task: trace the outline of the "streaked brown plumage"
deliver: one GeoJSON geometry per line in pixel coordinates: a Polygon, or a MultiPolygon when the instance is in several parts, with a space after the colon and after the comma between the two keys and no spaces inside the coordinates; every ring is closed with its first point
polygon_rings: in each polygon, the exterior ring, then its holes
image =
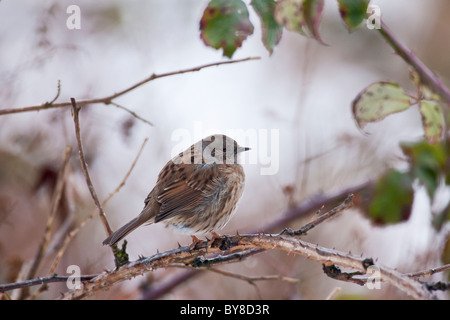
{"type": "Polygon", "coordinates": [[[201,233],[214,232],[224,227],[231,217],[235,210],[243,192],[245,180],[245,176],[242,166],[237,163],[238,154],[249,149],[238,145],[236,141],[224,135],[216,134],[199,141],[169,161],[160,172],[155,186],[145,200],[145,207],[138,216],[120,228],[105,240],[103,244],[112,246],[138,227],[143,224],[150,224],[162,221],[186,233],[193,235],[201,233]]]}

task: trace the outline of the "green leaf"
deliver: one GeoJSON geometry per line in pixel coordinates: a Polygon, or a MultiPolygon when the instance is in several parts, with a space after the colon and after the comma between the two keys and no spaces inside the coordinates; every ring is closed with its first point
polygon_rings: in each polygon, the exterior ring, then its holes
{"type": "Polygon", "coordinates": [[[281,38],[282,34],[283,27],[275,21],[274,15],[275,5],[276,4],[274,0],[252,0],[251,4],[258,15],[261,21],[262,29],[262,42],[271,55],[274,48],[279,42],[281,38]]]}
{"type": "Polygon", "coordinates": [[[352,31],[363,21],[366,16],[366,12],[369,4],[369,0],[338,0],[340,15],[350,31],[352,31]]]}
{"type": "Polygon", "coordinates": [[[319,33],[319,27],[321,19],[324,6],[324,0],[305,0],[304,2],[303,9],[305,22],[312,36],[318,41],[323,44],[326,44],[322,40],[319,33]]]}
{"type": "Polygon", "coordinates": [[[419,179],[420,182],[425,186],[430,197],[434,197],[434,193],[438,186],[441,174],[445,174],[449,153],[449,151],[447,147],[441,143],[435,144],[434,145],[430,144],[425,141],[422,141],[414,144],[402,144],[401,146],[404,153],[410,158],[411,168],[410,170],[414,177],[419,179]]]}
{"type": "Polygon", "coordinates": [[[370,204],[368,209],[369,215],[375,222],[383,224],[394,223],[406,220],[410,216],[413,199],[412,177],[408,173],[404,173],[394,170],[390,170],[387,174],[381,177],[377,182],[375,188],[375,193],[370,204]]]}
{"type": "Polygon", "coordinates": [[[388,115],[406,110],[416,102],[400,88],[397,83],[385,82],[378,82],[369,86],[359,93],[352,103],[352,110],[356,121],[362,129],[367,123],[379,121],[383,119],[388,115]]]}
{"type": "Polygon", "coordinates": [[[416,87],[419,94],[418,94],[420,99],[427,100],[431,100],[440,101],[441,97],[437,94],[426,84],[422,81],[419,75],[415,70],[411,69],[410,71],[409,69],[409,75],[411,80],[416,87]]]}
{"type": "Polygon", "coordinates": [[[244,2],[240,0],[212,0],[204,12],[200,23],[201,37],[205,44],[216,49],[223,49],[223,55],[231,58],[237,48],[241,46],[244,40],[253,33],[253,26],[249,19],[249,14],[246,6],[244,2]]]}
{"type": "Polygon", "coordinates": [[[303,12],[303,5],[304,0],[281,0],[276,2],[274,14],[275,19],[277,23],[283,26],[290,31],[296,32],[302,35],[306,35],[305,30],[306,23],[303,12]]]}
{"type": "Polygon", "coordinates": [[[432,100],[421,100],[419,103],[419,110],[422,118],[422,122],[424,129],[425,133],[425,137],[428,142],[432,144],[439,142],[443,135],[445,124],[444,115],[441,106],[440,102],[432,100]]]}

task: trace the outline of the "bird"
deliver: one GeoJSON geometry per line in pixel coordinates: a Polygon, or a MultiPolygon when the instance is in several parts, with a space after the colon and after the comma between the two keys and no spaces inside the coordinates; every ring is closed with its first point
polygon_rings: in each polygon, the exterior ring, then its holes
{"type": "Polygon", "coordinates": [[[113,233],[103,241],[103,245],[113,246],[141,225],[162,222],[183,233],[191,235],[193,243],[199,241],[196,235],[211,233],[214,237],[218,236],[216,232],[224,227],[234,214],[244,190],[245,180],[245,174],[243,168],[238,162],[238,154],[251,149],[239,146],[235,140],[223,134],[215,134],[204,138],[194,144],[168,161],[159,174],[155,185],[144,201],[144,207],[140,214],[113,233]]]}

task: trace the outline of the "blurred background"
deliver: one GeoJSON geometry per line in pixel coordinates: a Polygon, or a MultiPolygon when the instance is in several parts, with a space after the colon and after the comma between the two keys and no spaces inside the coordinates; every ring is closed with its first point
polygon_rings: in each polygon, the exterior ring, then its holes
{"type": "MultiPolygon", "coordinates": [[[[411,89],[407,66],[384,41],[376,30],[368,30],[364,24],[350,35],[340,18],[336,1],[325,1],[325,10],[320,30],[325,46],[316,41],[285,30],[279,44],[270,56],[262,43],[259,17],[250,9],[250,19],[255,27],[254,32],[234,54],[233,59],[260,56],[260,60],[220,66],[155,80],[114,100],[150,122],[152,126],[111,105],[96,104],[83,107],[80,116],[82,137],[92,180],[101,202],[119,185],[135,158],[145,138],[150,139],[125,185],[104,208],[111,227],[115,230],[140,212],[145,198],[155,184],[158,173],[180,143],[173,138],[179,130],[190,133],[193,140],[180,147],[179,152],[204,135],[230,130],[279,132],[278,171],[271,175],[261,175],[261,167],[266,166],[259,156],[257,163],[244,163],[246,188],[237,213],[222,232],[230,234],[250,232],[263,229],[287,210],[316,196],[333,194],[376,178],[388,168],[406,166],[398,142],[419,140],[423,133],[417,106],[366,127],[364,133],[357,128],[351,114],[351,102],[362,89],[375,81],[393,81],[411,89]]],[[[76,1],[64,3],[57,1],[0,1],[0,109],[16,108],[42,104],[55,98],[59,80],[62,87],[57,102],[105,97],[133,85],[154,73],[159,74],[226,60],[221,52],[205,46],[200,38],[199,23],[208,0],[76,1]],[[66,26],[67,8],[72,3],[81,8],[81,30],[69,30],[66,26]]],[[[46,275],[64,236],[95,210],[80,168],[70,107],[0,116],[0,283],[13,282],[23,278],[41,243],[50,209],[56,180],[66,145],[73,145],[65,189],[57,214],[47,255],[36,275],[46,275]]],[[[181,282],[158,299],[324,299],[337,287],[342,288],[338,298],[405,299],[405,295],[387,284],[379,291],[328,279],[319,263],[281,252],[270,251],[237,263],[218,267],[229,272],[252,276],[277,274],[298,279],[297,283],[262,281],[253,286],[244,281],[205,271],[181,282]]],[[[441,265],[440,257],[448,231],[435,232],[430,223],[430,202],[423,188],[417,187],[412,215],[407,221],[389,226],[375,226],[359,210],[351,210],[312,231],[304,240],[325,246],[371,257],[403,272],[413,272],[441,265]]],[[[450,81],[450,2],[445,0],[416,0],[374,1],[370,3],[380,6],[384,21],[400,39],[449,85],[450,81]]],[[[100,243],[107,236],[96,214],[71,241],[55,272],[64,276],[68,265],[79,265],[82,274],[99,273],[114,266],[110,249],[100,243]]],[[[130,260],[190,243],[189,237],[158,224],[139,228],[127,237],[130,260]]],[[[186,270],[170,269],[156,271],[120,284],[93,298],[134,299],[152,296],[152,290],[185,274],[186,270]]],[[[65,284],[53,284],[37,298],[52,299],[67,290],[65,284]]],[[[250,141],[237,141],[258,152],[259,144],[250,141]]],[[[293,222],[290,227],[299,227],[310,219],[306,217],[293,222]]],[[[449,199],[448,191],[443,190],[440,195],[444,202],[449,199]]],[[[437,274],[431,280],[442,280],[443,274],[437,274]]]]}

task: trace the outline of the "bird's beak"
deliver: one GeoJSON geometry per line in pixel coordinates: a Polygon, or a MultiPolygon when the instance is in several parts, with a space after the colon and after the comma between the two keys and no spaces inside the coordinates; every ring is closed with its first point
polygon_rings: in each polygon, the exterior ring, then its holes
{"type": "Polygon", "coordinates": [[[247,151],[252,149],[248,147],[243,147],[239,146],[237,149],[237,153],[238,153],[242,152],[247,151]]]}

